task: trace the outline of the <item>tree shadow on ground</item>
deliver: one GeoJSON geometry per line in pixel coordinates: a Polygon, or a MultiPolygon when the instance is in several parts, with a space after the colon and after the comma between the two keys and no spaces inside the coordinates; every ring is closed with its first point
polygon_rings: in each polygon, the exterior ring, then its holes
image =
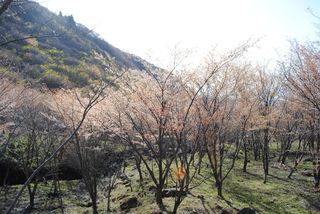
{"type": "Polygon", "coordinates": [[[299,195],[304,198],[312,208],[316,210],[320,213],[320,192],[315,192],[314,194],[310,195],[311,194],[307,194],[303,193],[299,195]]]}
{"type": "Polygon", "coordinates": [[[200,197],[201,203],[203,207],[206,211],[208,213],[212,213],[216,214],[217,213],[214,208],[210,206],[210,204],[206,201],[204,197],[202,197],[201,199],[200,197]]]}
{"type": "Polygon", "coordinates": [[[268,176],[275,179],[285,182],[289,182],[289,179],[288,181],[289,178],[282,178],[272,174],[269,174],[268,176]]]}
{"type": "Polygon", "coordinates": [[[232,205],[232,202],[224,198],[221,198],[233,209],[239,211],[239,209],[232,205]]]}
{"type": "Polygon", "coordinates": [[[207,201],[203,195],[199,196],[196,196],[190,192],[188,193],[195,198],[201,199],[200,200],[204,210],[209,214],[210,213],[217,214],[216,210],[214,208],[210,206],[209,202],[207,201]]]}
{"type": "Polygon", "coordinates": [[[272,211],[275,213],[287,213],[284,207],[271,201],[270,198],[271,198],[273,193],[267,191],[263,192],[259,191],[254,191],[246,186],[242,186],[238,184],[229,184],[229,188],[228,192],[234,199],[235,200],[255,209],[258,211],[261,210],[265,210],[272,211]]]}

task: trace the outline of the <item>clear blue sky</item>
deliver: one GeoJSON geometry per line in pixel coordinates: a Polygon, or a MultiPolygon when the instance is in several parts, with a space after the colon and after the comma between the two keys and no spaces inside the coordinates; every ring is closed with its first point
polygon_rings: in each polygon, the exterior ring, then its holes
{"type": "Polygon", "coordinates": [[[308,8],[312,9],[314,13],[320,15],[320,0],[89,0],[48,0],[41,3],[56,13],[60,11],[67,15],[73,15],[76,21],[83,24],[99,33],[105,40],[119,48],[147,59],[151,54],[152,58],[164,63],[168,60],[168,49],[179,43],[181,47],[192,48],[196,53],[194,60],[198,61],[199,57],[205,55],[213,46],[217,45],[222,49],[231,48],[250,37],[263,38],[259,45],[260,49],[253,54],[264,60],[276,58],[276,50],[281,52],[287,48],[289,39],[303,40],[316,38],[316,31],[315,24],[320,22],[308,12],[308,8]]]}

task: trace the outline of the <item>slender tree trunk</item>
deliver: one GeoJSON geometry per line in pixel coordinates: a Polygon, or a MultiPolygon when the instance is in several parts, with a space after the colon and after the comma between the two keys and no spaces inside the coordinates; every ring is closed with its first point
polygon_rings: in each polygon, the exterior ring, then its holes
{"type": "Polygon", "coordinates": [[[107,198],[107,211],[110,212],[111,212],[110,206],[111,196],[111,192],[112,188],[110,187],[108,190],[107,195],[108,193],[107,198]]]}
{"type": "Polygon", "coordinates": [[[166,211],[166,209],[163,202],[162,197],[162,188],[159,188],[158,186],[156,194],[156,202],[161,211],[166,211]]]}
{"type": "Polygon", "coordinates": [[[320,135],[318,132],[317,137],[317,151],[319,154],[320,148],[320,135]]]}
{"type": "Polygon", "coordinates": [[[285,164],[286,158],[287,160],[288,153],[287,149],[283,154],[281,160],[281,164],[285,164]]]}
{"type": "Polygon", "coordinates": [[[92,199],[92,206],[93,214],[98,214],[98,210],[96,197],[93,201],[92,199]]]}
{"type": "Polygon", "coordinates": [[[58,191],[58,195],[60,203],[60,206],[61,214],[64,214],[63,199],[62,197],[60,185],[59,179],[57,176],[56,180],[57,179],[56,183],[57,182],[58,191]]]}
{"type": "Polygon", "coordinates": [[[224,197],[223,198],[222,187],[222,182],[220,181],[216,181],[216,185],[217,191],[218,196],[223,199],[224,197]]]}
{"type": "Polygon", "coordinates": [[[302,154],[299,159],[300,160],[295,160],[295,163],[288,176],[289,180],[290,179],[293,173],[296,169],[301,160],[302,160],[303,156],[302,154]]]}
{"type": "Polygon", "coordinates": [[[37,188],[37,183],[35,183],[35,185],[34,183],[32,187],[32,184],[30,184],[28,185],[29,201],[29,206],[30,208],[34,208],[34,201],[37,188]]]}
{"type": "Polygon", "coordinates": [[[201,153],[199,155],[199,161],[198,165],[199,163],[198,170],[198,174],[200,174],[201,173],[202,163],[204,155],[201,153]]]}
{"type": "Polygon", "coordinates": [[[29,207],[33,207],[34,206],[34,202],[32,196],[32,192],[31,185],[29,185],[27,186],[29,197],[29,207]]]}
{"type": "Polygon", "coordinates": [[[254,153],[254,157],[255,161],[258,161],[260,158],[261,145],[260,141],[253,140],[255,141],[253,141],[253,145],[254,151],[253,149],[254,153]]]}
{"type": "Polygon", "coordinates": [[[267,127],[264,131],[264,135],[263,150],[262,158],[264,171],[264,183],[268,182],[267,181],[267,176],[269,173],[269,130],[267,127]]]}
{"type": "Polygon", "coordinates": [[[139,182],[141,186],[143,181],[143,176],[141,168],[141,159],[140,158],[136,156],[135,159],[136,166],[139,174],[139,182]]]}
{"type": "Polygon", "coordinates": [[[316,189],[319,188],[320,182],[320,166],[318,161],[314,161],[314,166],[315,164],[314,169],[314,176],[315,186],[314,186],[316,189]]]}
{"type": "Polygon", "coordinates": [[[181,202],[180,198],[178,199],[176,199],[172,213],[172,214],[176,214],[178,210],[178,206],[179,207],[181,202]]]}
{"type": "Polygon", "coordinates": [[[265,146],[264,144],[265,150],[264,148],[265,152],[265,165],[266,169],[265,170],[265,174],[268,175],[269,173],[269,131],[267,128],[265,138],[265,146]]]}
{"type": "Polygon", "coordinates": [[[282,149],[281,149],[277,162],[280,163],[282,162],[283,154],[282,149]]]}
{"type": "Polygon", "coordinates": [[[247,144],[248,143],[244,142],[244,159],[243,168],[243,172],[247,172],[248,157],[247,150],[247,144]]]}

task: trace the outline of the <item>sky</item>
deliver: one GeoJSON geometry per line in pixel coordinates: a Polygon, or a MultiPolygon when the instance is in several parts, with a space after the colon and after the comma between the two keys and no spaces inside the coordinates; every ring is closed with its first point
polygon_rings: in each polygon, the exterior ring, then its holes
{"type": "Polygon", "coordinates": [[[257,60],[264,63],[273,62],[289,48],[288,40],[296,39],[302,41],[309,39],[313,40],[317,38],[317,30],[315,26],[320,20],[310,13],[310,9],[320,17],[320,0],[314,0],[89,0],[45,0],[40,3],[57,14],[60,10],[64,15],[73,15],[76,22],[83,24],[97,33],[108,42],[114,46],[143,58],[161,66],[169,62],[171,58],[170,51],[176,46],[183,50],[187,49],[192,50],[191,59],[192,63],[196,63],[215,47],[221,50],[230,50],[250,38],[261,39],[251,54],[257,60]]]}

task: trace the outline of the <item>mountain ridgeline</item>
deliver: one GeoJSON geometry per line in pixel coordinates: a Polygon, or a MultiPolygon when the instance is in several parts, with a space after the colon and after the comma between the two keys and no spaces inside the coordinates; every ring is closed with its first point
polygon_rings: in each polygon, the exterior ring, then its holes
{"type": "MultiPolygon", "coordinates": [[[[29,84],[36,85],[46,84],[50,88],[60,88],[81,87],[99,80],[103,79],[107,80],[111,75],[108,68],[115,65],[121,69],[131,69],[144,70],[155,67],[142,59],[134,55],[122,51],[114,47],[99,37],[96,33],[84,26],[75,22],[72,16],[66,16],[61,13],[57,14],[51,12],[46,8],[35,2],[28,1],[11,5],[10,10],[6,11],[0,18],[0,72],[5,73],[10,77],[21,80],[29,84]]],[[[106,28],[108,24],[106,21],[106,28]]]]}

